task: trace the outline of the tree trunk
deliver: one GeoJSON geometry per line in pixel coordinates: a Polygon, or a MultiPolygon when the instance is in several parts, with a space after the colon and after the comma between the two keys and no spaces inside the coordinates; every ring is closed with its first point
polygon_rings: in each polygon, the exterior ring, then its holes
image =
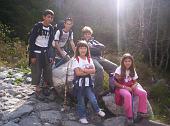
{"type": "Polygon", "coordinates": [[[159,6],[160,4],[159,0],[158,0],[157,11],[157,21],[156,30],[156,34],[155,47],[154,60],[154,66],[157,67],[158,51],[158,39],[159,35],[158,37],[159,33],[159,6]]]}

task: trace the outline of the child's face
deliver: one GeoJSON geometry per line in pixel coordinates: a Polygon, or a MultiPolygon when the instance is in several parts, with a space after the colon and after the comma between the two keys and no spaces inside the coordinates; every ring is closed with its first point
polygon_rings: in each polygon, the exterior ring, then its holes
{"type": "Polygon", "coordinates": [[[53,21],[54,16],[50,14],[49,14],[45,16],[43,16],[43,20],[48,24],[51,24],[53,21]]]}
{"type": "Polygon", "coordinates": [[[93,35],[89,32],[85,32],[83,35],[86,41],[90,40],[92,36],[93,35]]]}
{"type": "Polygon", "coordinates": [[[125,67],[127,69],[129,69],[130,68],[132,64],[132,60],[128,58],[126,58],[126,60],[125,58],[123,62],[125,67]]]}
{"type": "Polygon", "coordinates": [[[85,56],[87,52],[87,47],[79,47],[78,52],[79,50],[80,56],[85,56]]]}
{"type": "Polygon", "coordinates": [[[73,22],[68,20],[64,23],[65,30],[66,29],[68,31],[72,28],[73,24],[73,22]]]}

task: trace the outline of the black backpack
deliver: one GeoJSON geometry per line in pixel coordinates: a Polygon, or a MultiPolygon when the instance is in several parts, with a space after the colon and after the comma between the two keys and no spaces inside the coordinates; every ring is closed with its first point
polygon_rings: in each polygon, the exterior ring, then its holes
{"type": "MultiPolygon", "coordinates": [[[[64,28],[64,21],[62,20],[58,22],[54,27],[54,37],[56,33],[59,29],[60,32],[59,39],[60,40],[63,34],[63,31],[62,31],[64,28]]],[[[70,42],[67,42],[70,41],[72,32],[73,32],[72,29],[70,29],[69,34],[69,35],[68,39],[64,47],[64,49],[67,53],[67,54],[71,55],[75,52],[72,51],[70,42]]]]}

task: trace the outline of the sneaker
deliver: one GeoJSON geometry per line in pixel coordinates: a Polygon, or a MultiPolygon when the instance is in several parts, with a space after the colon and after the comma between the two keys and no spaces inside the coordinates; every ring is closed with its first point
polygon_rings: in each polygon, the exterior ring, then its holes
{"type": "Polygon", "coordinates": [[[84,124],[88,124],[88,122],[86,118],[82,118],[78,120],[80,121],[80,123],[84,124]]]}
{"type": "Polygon", "coordinates": [[[140,116],[144,118],[148,118],[149,116],[149,114],[148,113],[144,113],[138,112],[137,115],[140,116]]]}
{"type": "Polygon", "coordinates": [[[105,116],[105,112],[104,112],[100,110],[98,113],[99,116],[104,117],[105,116]]]}
{"type": "Polygon", "coordinates": [[[133,119],[132,118],[128,118],[127,121],[127,125],[130,126],[134,126],[133,121],[133,119]]]}

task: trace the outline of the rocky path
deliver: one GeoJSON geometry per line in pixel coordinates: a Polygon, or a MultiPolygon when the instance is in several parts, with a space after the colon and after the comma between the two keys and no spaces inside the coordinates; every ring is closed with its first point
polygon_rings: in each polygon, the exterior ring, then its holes
{"type": "MultiPolygon", "coordinates": [[[[34,91],[34,86],[31,85],[31,80],[29,71],[26,71],[15,68],[16,69],[4,68],[0,68],[0,126],[81,126],[83,125],[78,122],[78,118],[76,114],[75,107],[76,106],[68,107],[68,111],[64,112],[62,111],[63,101],[58,95],[57,96],[53,90],[52,94],[44,101],[40,101],[35,98],[34,91]]],[[[89,106],[88,113],[88,120],[91,123],[85,126],[124,126],[126,125],[125,121],[125,117],[121,116],[117,117],[106,118],[104,119],[100,117],[93,113],[90,107],[89,106]]],[[[139,124],[134,124],[137,126],[163,126],[163,124],[147,121],[148,120],[144,120],[139,124]]]]}

